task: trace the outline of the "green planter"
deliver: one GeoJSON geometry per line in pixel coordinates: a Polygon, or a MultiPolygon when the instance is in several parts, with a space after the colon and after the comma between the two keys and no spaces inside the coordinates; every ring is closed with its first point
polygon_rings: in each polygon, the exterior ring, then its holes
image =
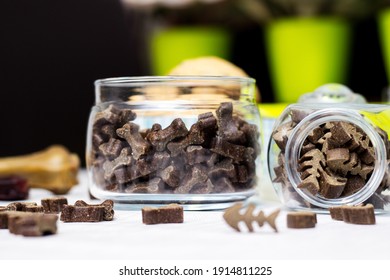
{"type": "Polygon", "coordinates": [[[158,30],[153,35],[151,39],[151,64],[154,75],[165,75],[175,66],[185,59],[193,58],[201,56],[217,56],[226,59],[230,59],[231,47],[231,34],[224,28],[208,26],[181,26],[158,30]]]}
{"type": "Polygon", "coordinates": [[[319,86],[328,83],[345,83],[351,37],[351,28],[348,22],[333,18],[288,18],[275,21],[266,26],[265,32],[266,48],[269,61],[270,73],[275,94],[275,102],[283,102],[292,103],[296,102],[301,94],[311,91],[319,86]]]}
{"type": "Polygon", "coordinates": [[[390,8],[384,10],[379,14],[378,18],[379,32],[379,36],[382,49],[383,58],[388,81],[390,84],[390,8]]]}

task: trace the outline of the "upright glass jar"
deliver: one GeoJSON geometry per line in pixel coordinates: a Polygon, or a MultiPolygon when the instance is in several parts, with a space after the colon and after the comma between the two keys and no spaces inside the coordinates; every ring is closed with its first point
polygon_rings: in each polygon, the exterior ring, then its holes
{"type": "Polygon", "coordinates": [[[255,82],[253,78],[196,76],[159,76],[154,77],[128,77],[97,80],[95,84],[96,94],[96,103],[91,111],[88,128],[86,158],[91,194],[100,199],[113,199],[117,208],[137,208],[147,205],[162,205],[172,203],[179,203],[189,210],[214,209],[223,209],[238,201],[243,201],[254,194],[257,181],[256,169],[260,156],[260,135],[259,130],[260,116],[254,100],[255,82]]]}
{"type": "Polygon", "coordinates": [[[349,103],[300,103],[289,105],[284,111],[274,126],[268,149],[268,155],[269,173],[278,196],[288,208],[312,210],[318,212],[327,212],[329,207],[345,205],[373,204],[377,213],[390,212],[390,144],[389,140],[390,124],[390,105],[365,104],[363,100],[358,97],[355,104],[349,103]]]}

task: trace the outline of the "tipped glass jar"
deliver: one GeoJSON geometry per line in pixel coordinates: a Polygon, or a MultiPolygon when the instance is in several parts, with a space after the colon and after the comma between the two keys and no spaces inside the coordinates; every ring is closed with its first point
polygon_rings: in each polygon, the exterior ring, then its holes
{"type": "Polygon", "coordinates": [[[192,76],[167,76],[165,77],[128,77],[99,80],[95,82],[96,96],[96,103],[91,112],[88,127],[86,158],[91,194],[100,199],[113,199],[117,208],[138,208],[145,205],[162,205],[172,203],[178,203],[190,210],[213,209],[223,209],[238,201],[243,201],[254,194],[257,181],[256,166],[258,165],[260,152],[259,113],[254,100],[255,82],[252,78],[192,76]]]}
{"type": "Polygon", "coordinates": [[[299,103],[288,106],[275,124],[268,149],[268,157],[269,171],[275,190],[282,201],[288,208],[312,210],[318,212],[326,212],[329,207],[345,205],[373,204],[377,213],[390,211],[390,172],[389,168],[390,154],[389,131],[390,133],[390,106],[386,105],[363,104],[360,99],[359,104],[341,103],[299,103]]]}

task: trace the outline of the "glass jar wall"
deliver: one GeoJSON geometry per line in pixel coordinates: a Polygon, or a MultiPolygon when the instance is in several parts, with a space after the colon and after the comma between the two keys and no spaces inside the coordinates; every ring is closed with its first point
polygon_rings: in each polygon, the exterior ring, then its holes
{"type": "Polygon", "coordinates": [[[126,208],[174,203],[182,204],[187,209],[218,209],[225,208],[238,201],[243,201],[254,194],[258,176],[256,170],[259,161],[260,149],[259,113],[254,101],[255,82],[252,78],[218,77],[167,76],[165,77],[128,77],[99,80],[95,82],[96,96],[96,103],[91,111],[88,128],[86,158],[91,194],[100,199],[113,199],[118,207],[126,208]]]}

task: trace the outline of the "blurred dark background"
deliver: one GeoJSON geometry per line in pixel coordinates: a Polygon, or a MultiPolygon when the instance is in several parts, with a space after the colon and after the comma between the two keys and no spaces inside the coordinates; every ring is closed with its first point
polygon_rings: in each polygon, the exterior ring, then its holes
{"type": "MultiPolygon", "coordinates": [[[[0,157],[11,156],[29,153],[43,149],[52,144],[64,144],[70,151],[78,153],[84,165],[87,123],[91,107],[94,103],[94,80],[102,78],[124,76],[151,75],[145,37],[148,31],[148,23],[145,23],[146,14],[144,10],[139,11],[123,7],[121,1],[109,0],[34,0],[0,1],[0,83],[1,87],[0,116],[0,157]]],[[[365,96],[371,102],[381,101],[381,93],[388,86],[379,41],[375,14],[353,22],[353,44],[346,85],[365,96]]],[[[258,24],[246,24],[233,30],[232,61],[256,79],[262,95],[262,102],[274,102],[274,94],[271,84],[265,51],[262,26],[258,24]]]]}

